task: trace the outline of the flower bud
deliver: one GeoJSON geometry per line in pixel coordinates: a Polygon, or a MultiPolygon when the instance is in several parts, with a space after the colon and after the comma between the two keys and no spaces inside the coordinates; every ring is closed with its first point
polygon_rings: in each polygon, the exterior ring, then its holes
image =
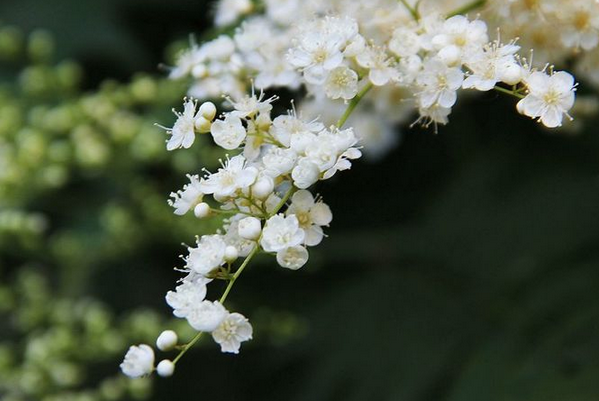
{"type": "Polygon", "coordinates": [[[168,377],[172,376],[174,372],[175,366],[173,362],[165,359],[160,362],[159,363],[156,368],[157,374],[162,377],[168,377]]]}
{"type": "Polygon", "coordinates": [[[207,203],[203,202],[202,202],[195,206],[194,211],[195,216],[200,219],[209,216],[210,212],[210,207],[207,203]]]}
{"type": "Polygon", "coordinates": [[[206,133],[210,132],[212,124],[211,121],[210,121],[202,116],[200,116],[195,120],[194,125],[195,130],[199,132],[200,133],[206,133]]]}
{"type": "Polygon", "coordinates": [[[156,341],[157,348],[162,351],[168,351],[172,349],[177,345],[178,339],[176,332],[169,330],[164,330],[158,337],[156,341]]]}
{"type": "Polygon", "coordinates": [[[260,220],[254,217],[247,217],[241,220],[240,220],[238,224],[238,228],[239,234],[242,238],[250,240],[256,240],[260,236],[261,230],[261,224],[260,220]]]}
{"type": "Polygon", "coordinates": [[[232,263],[233,262],[238,258],[239,254],[237,248],[233,246],[226,246],[225,251],[224,258],[226,262],[232,263]]]}
{"type": "Polygon", "coordinates": [[[274,189],[274,180],[270,177],[264,176],[259,178],[256,182],[251,188],[251,192],[253,196],[259,199],[264,199],[268,197],[272,193],[274,189]]]}
{"type": "Polygon", "coordinates": [[[211,121],[215,118],[217,110],[215,105],[211,102],[205,102],[203,103],[202,103],[199,109],[199,115],[203,117],[207,120],[211,121]]]}

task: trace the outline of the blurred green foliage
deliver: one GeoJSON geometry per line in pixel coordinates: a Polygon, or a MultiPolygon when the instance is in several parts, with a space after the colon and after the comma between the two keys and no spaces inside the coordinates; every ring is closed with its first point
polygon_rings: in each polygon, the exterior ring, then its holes
{"type": "MultiPolygon", "coordinates": [[[[590,120],[580,136],[550,135],[514,113],[511,101],[492,95],[460,101],[450,124],[437,135],[416,129],[406,132],[403,144],[379,164],[357,163],[351,172],[318,188],[336,215],[328,237],[303,270],[289,273],[270,264],[251,266],[230,300],[257,326],[255,338],[238,357],[223,355],[209,343],[182,360],[173,379],[156,381],[151,399],[273,400],[530,401],[594,401],[599,399],[599,213],[599,139],[590,120]]],[[[0,258],[2,326],[0,330],[0,389],[21,400],[42,399],[41,391],[67,401],[69,392],[82,400],[130,397],[129,387],[147,388],[145,382],[113,378],[127,342],[151,341],[165,323],[150,312],[130,313],[131,308],[146,304],[168,315],[161,296],[174,285],[179,243],[214,228],[191,218],[177,218],[166,204],[167,194],[184,184],[185,175],[217,160],[207,142],[188,151],[168,153],[164,148],[165,134],[152,123],[171,124],[170,108],[179,106],[184,87],[149,75],[138,75],[123,83],[108,81],[88,92],[80,90],[95,83],[82,77],[121,76],[155,66],[167,42],[205,29],[196,21],[206,16],[206,3],[175,2],[93,1],[84,15],[91,28],[68,34],[83,3],[64,0],[43,6],[65,13],[57,43],[40,30],[29,34],[6,25],[0,26],[1,77],[0,100],[0,258]],[[165,11],[159,18],[163,35],[152,44],[145,25],[136,16],[145,15],[144,7],[165,11]],[[51,48],[84,61],[84,67],[73,62],[55,63],[51,48]],[[68,41],[91,44],[84,55],[68,41]],[[112,34],[110,47],[98,42],[112,34]],[[67,348],[60,348],[61,337],[69,338],[67,348]],[[39,387],[28,384],[42,376],[39,387]],[[88,60],[108,59],[96,66],[88,60]]],[[[0,6],[4,16],[16,16],[35,0],[24,2],[8,1],[0,6]]],[[[22,26],[34,28],[41,17],[29,14],[22,26]]]]}

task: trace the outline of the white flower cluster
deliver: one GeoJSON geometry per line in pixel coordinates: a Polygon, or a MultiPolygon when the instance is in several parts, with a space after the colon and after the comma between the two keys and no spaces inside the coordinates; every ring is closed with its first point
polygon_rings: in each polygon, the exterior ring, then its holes
{"type": "Polygon", "coordinates": [[[561,64],[569,62],[574,65],[574,69],[579,76],[599,87],[599,71],[596,67],[599,62],[599,0],[571,0],[567,1],[553,0],[537,0],[533,1],[517,0],[489,0],[489,6],[483,11],[482,15],[493,27],[500,28],[504,35],[520,38],[519,43],[526,52],[534,48],[534,58],[535,64],[541,67],[548,63],[561,64]]]}
{"type": "MultiPolygon", "coordinates": [[[[530,94],[542,103],[531,107],[532,99],[520,105],[517,110],[551,128],[561,125],[571,106],[576,85],[553,87],[553,92],[539,96],[534,78],[529,86],[529,76],[543,74],[550,80],[545,68],[537,71],[518,55],[520,47],[513,42],[490,41],[486,22],[480,19],[472,20],[460,15],[445,19],[451,10],[468,3],[464,1],[407,1],[408,7],[395,0],[375,0],[367,2],[351,0],[311,1],[287,0],[283,1],[264,1],[264,14],[247,16],[231,37],[223,35],[200,46],[194,46],[182,55],[171,73],[172,77],[191,76],[197,79],[189,91],[189,95],[202,99],[215,98],[224,93],[239,97],[244,93],[251,78],[258,89],[285,87],[293,90],[303,85],[308,89],[309,96],[298,106],[301,111],[316,103],[322,121],[331,124],[334,120],[328,111],[339,109],[331,104],[352,101],[367,85],[375,87],[354,118],[364,126],[359,138],[366,154],[380,154],[394,142],[386,133],[391,124],[408,122],[414,112],[418,113],[417,121],[425,124],[446,124],[461,89],[487,91],[495,88],[521,98],[530,94]],[[418,6],[420,15],[416,19],[413,14],[418,6]]],[[[572,29],[564,31],[563,40],[572,47],[595,46],[597,5],[594,1],[580,0],[567,3],[567,13],[562,12],[561,1],[559,15],[572,29]]],[[[490,18],[505,15],[514,16],[514,9],[535,3],[545,12],[556,9],[557,0],[541,0],[533,2],[513,0],[486,8],[490,18]]],[[[501,31],[522,38],[522,32],[510,29],[506,21],[501,31]]],[[[543,18],[530,18],[536,22],[543,18]]]]}
{"type": "MultiPolygon", "coordinates": [[[[183,270],[187,274],[175,289],[167,293],[166,299],[176,317],[185,318],[191,327],[199,332],[210,333],[223,352],[238,353],[242,342],[252,339],[252,326],[242,314],[229,312],[223,305],[229,290],[217,301],[206,300],[207,285],[215,279],[228,281],[230,287],[258,250],[274,255],[278,265],[295,271],[305,265],[309,257],[307,247],[318,245],[324,237],[323,228],[333,220],[330,208],[307,189],[318,181],[330,178],[338,171],[350,169],[352,160],[361,156],[353,130],[332,126],[327,128],[316,120],[304,121],[293,112],[271,119],[272,102],[275,98],[265,99],[252,93],[236,100],[229,99],[234,109],[214,120],[214,104],[207,102],[198,107],[194,100],[185,100],[184,113],[176,113],[178,118],[172,129],[167,129],[171,136],[167,144],[167,149],[192,146],[196,133],[206,132],[196,127],[206,124],[216,144],[227,150],[240,150],[238,154],[223,161],[220,169],[213,173],[207,172],[202,176],[188,175],[190,182],[181,190],[172,194],[170,203],[178,216],[193,211],[197,218],[203,218],[216,214],[227,214],[223,228],[217,233],[198,237],[194,247],[188,247],[183,270]],[[235,271],[235,262],[240,256],[246,259],[235,271]]],[[[135,377],[150,373],[153,368],[153,354],[147,345],[131,348],[121,367],[127,375],[135,377]]],[[[158,374],[165,376],[173,374],[168,361],[156,367],[158,374]]],[[[159,347],[166,340],[158,338],[159,347]]]]}
{"type": "MultiPolygon", "coordinates": [[[[171,195],[170,203],[178,216],[191,212],[198,218],[226,215],[222,228],[215,233],[199,236],[184,258],[186,276],[165,296],[176,317],[183,318],[199,333],[172,362],[166,359],[155,367],[160,376],[172,375],[175,363],[203,333],[209,333],[223,352],[238,353],[242,342],[252,339],[252,326],[242,314],[227,311],[224,304],[233,285],[257,252],[271,254],[282,268],[296,270],[308,263],[308,248],[320,244],[332,219],[331,209],[309,190],[313,185],[351,167],[352,161],[362,156],[362,146],[378,155],[396,141],[391,124],[405,122],[416,112],[424,125],[446,123],[461,90],[489,91],[494,89],[518,97],[517,111],[551,128],[560,126],[574,104],[576,84],[571,74],[546,66],[539,70],[517,54],[521,47],[514,42],[490,41],[486,22],[450,12],[452,7],[463,7],[463,0],[433,1],[359,0],[263,0],[263,14],[246,17],[232,37],[224,35],[184,52],[170,74],[172,78],[191,76],[196,79],[188,94],[204,100],[225,94],[231,110],[218,116],[214,103],[185,99],[183,112],[175,112],[177,119],[168,132],[167,150],[191,147],[197,134],[210,134],[216,145],[230,152],[217,171],[188,176],[189,183],[171,195]],[[302,105],[284,115],[271,115],[276,96],[265,99],[263,90],[272,87],[305,88],[308,95],[302,105]],[[219,279],[229,283],[219,300],[206,300],[207,284],[219,279]],[[260,95],[246,95],[249,81],[260,90],[260,95]],[[359,131],[343,127],[348,122],[359,131]],[[321,117],[305,120],[301,115],[321,117]]],[[[153,372],[154,354],[149,345],[132,346],[121,366],[125,374],[135,377],[153,372]]],[[[255,5],[247,0],[222,0],[216,8],[217,25],[227,25],[250,13],[255,5]]],[[[594,46],[595,20],[586,21],[590,28],[564,38],[583,48],[594,46]]],[[[175,333],[163,333],[156,343],[161,350],[177,344],[175,333]]],[[[582,7],[583,15],[594,15],[594,9],[582,7]]],[[[520,0],[509,0],[507,10],[520,0]]],[[[541,0],[528,3],[546,4],[541,0]]]]}

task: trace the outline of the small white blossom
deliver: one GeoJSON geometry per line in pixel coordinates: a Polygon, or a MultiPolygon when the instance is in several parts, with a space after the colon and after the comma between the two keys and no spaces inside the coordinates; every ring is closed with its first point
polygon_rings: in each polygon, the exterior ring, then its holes
{"type": "Polygon", "coordinates": [[[191,183],[185,185],[182,190],[169,194],[174,200],[168,200],[169,205],[175,208],[175,215],[183,215],[202,201],[204,194],[201,189],[198,175],[187,175],[187,176],[191,183]]]}
{"type": "Polygon", "coordinates": [[[306,190],[299,190],[291,198],[292,202],[286,212],[287,215],[295,215],[305,233],[305,244],[309,246],[314,246],[320,244],[324,235],[321,226],[328,226],[332,220],[332,213],[329,207],[321,201],[315,202],[314,198],[310,192],[306,190]]]}
{"type": "Polygon", "coordinates": [[[264,227],[260,243],[263,249],[267,252],[278,252],[290,247],[299,245],[304,241],[305,235],[304,230],[300,228],[298,218],[294,215],[292,215],[285,217],[281,214],[278,214],[267,220],[264,227]]]}
{"type": "Polygon", "coordinates": [[[150,374],[154,367],[154,351],[149,345],[143,344],[136,346],[131,346],[125,356],[124,360],[121,364],[120,367],[123,373],[128,376],[134,378],[141,377],[150,374]]]}
{"type": "Polygon", "coordinates": [[[328,76],[325,83],[325,91],[327,96],[332,99],[336,99],[341,98],[347,100],[354,98],[358,91],[358,76],[356,72],[349,68],[344,66],[340,66],[332,70],[328,76]]]}
{"type": "Polygon", "coordinates": [[[297,270],[303,266],[307,263],[309,257],[308,252],[305,247],[301,246],[293,246],[295,247],[290,247],[276,253],[276,259],[278,263],[281,267],[287,268],[293,270],[297,270]]]}
{"type": "Polygon", "coordinates": [[[200,188],[206,194],[214,194],[215,197],[224,198],[231,196],[238,190],[247,188],[255,182],[259,171],[254,167],[246,167],[246,159],[241,155],[237,155],[229,160],[224,164],[223,168],[219,169],[217,173],[210,174],[200,182],[200,188]]]}
{"type": "Polygon", "coordinates": [[[296,166],[292,171],[291,176],[294,182],[295,186],[301,189],[305,189],[309,187],[318,181],[320,176],[320,170],[318,166],[308,158],[304,158],[300,159],[296,166]]]}
{"type": "Polygon", "coordinates": [[[207,293],[206,280],[198,280],[194,281],[186,281],[182,284],[176,287],[175,291],[169,291],[166,296],[167,304],[173,308],[173,315],[180,318],[185,318],[195,306],[203,301],[207,293]]]}
{"type": "Polygon", "coordinates": [[[532,118],[537,118],[546,126],[550,128],[561,126],[563,115],[569,116],[568,112],[572,107],[574,103],[576,86],[572,75],[563,71],[548,75],[543,72],[534,72],[526,79],[526,83],[528,91],[528,95],[517,104],[519,112],[532,118]]]}
{"type": "Polygon", "coordinates": [[[324,129],[324,125],[320,122],[316,120],[306,122],[297,117],[294,112],[293,114],[277,116],[274,120],[270,132],[273,137],[284,146],[287,147],[291,146],[291,140],[295,135],[310,134],[316,134],[324,129]]]}
{"type": "Polygon", "coordinates": [[[247,318],[238,313],[232,313],[227,315],[218,328],[212,332],[212,337],[221,347],[221,351],[225,353],[231,353],[238,354],[241,343],[242,342],[252,339],[253,330],[247,318]]]}
{"type": "Polygon", "coordinates": [[[203,235],[197,242],[197,246],[194,248],[189,248],[189,254],[186,259],[186,268],[200,274],[205,275],[217,267],[221,266],[224,262],[224,255],[227,244],[220,235],[203,235]]]}
{"type": "Polygon", "coordinates": [[[210,131],[216,144],[225,149],[230,150],[237,149],[246,137],[247,133],[239,117],[230,114],[225,117],[225,120],[217,120],[213,122],[210,131]]]}
{"type": "Polygon", "coordinates": [[[178,148],[190,148],[195,139],[195,122],[197,117],[196,114],[196,101],[192,99],[187,99],[184,104],[184,109],[183,114],[174,110],[173,111],[178,118],[171,129],[167,129],[167,133],[171,135],[171,137],[167,142],[167,150],[171,151],[178,148]]]}
{"type": "Polygon", "coordinates": [[[291,149],[287,149],[276,147],[270,147],[261,160],[265,168],[264,173],[274,178],[287,174],[292,170],[296,163],[297,159],[297,154],[291,149]]]}
{"type": "Polygon", "coordinates": [[[418,95],[421,108],[429,108],[436,104],[444,108],[449,108],[453,106],[457,99],[456,91],[462,86],[463,80],[463,73],[460,69],[447,66],[440,60],[434,58],[426,61],[423,70],[417,78],[417,83],[423,89],[418,95]]]}
{"type": "Polygon", "coordinates": [[[194,306],[187,317],[187,320],[192,328],[198,331],[207,332],[211,332],[219,326],[228,313],[224,306],[217,301],[214,302],[205,300],[194,306]]]}
{"type": "Polygon", "coordinates": [[[359,65],[370,70],[369,71],[368,77],[371,83],[376,86],[382,86],[393,80],[397,80],[398,76],[398,71],[396,68],[392,58],[387,55],[383,48],[375,47],[370,46],[366,48],[363,52],[357,55],[356,59],[359,65]]]}

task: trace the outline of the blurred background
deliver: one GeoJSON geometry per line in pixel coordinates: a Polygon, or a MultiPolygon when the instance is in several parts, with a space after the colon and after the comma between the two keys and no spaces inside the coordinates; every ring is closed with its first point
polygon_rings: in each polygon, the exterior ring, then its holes
{"type": "MultiPolygon", "coordinates": [[[[578,132],[549,132],[513,111],[513,100],[494,93],[460,100],[449,125],[438,130],[400,127],[402,143],[375,164],[362,160],[318,189],[335,214],[328,238],[311,252],[311,262],[297,272],[281,269],[269,258],[254,263],[235,288],[230,305],[250,318],[255,328],[254,338],[238,356],[222,354],[212,342],[201,343],[182,360],[173,379],[127,380],[117,368],[130,343],[153,342],[162,329],[175,327],[184,339],[192,338],[185,321],[174,321],[163,297],[179,276],[181,243],[192,243],[195,235],[213,230],[220,223],[175,216],[166,202],[169,193],[183,186],[186,174],[213,167],[219,152],[206,140],[188,150],[166,152],[164,132],[153,124],[172,125],[171,107],[180,107],[186,85],[166,80],[159,63],[168,63],[194,32],[200,37],[210,31],[211,3],[197,0],[1,0],[0,5],[0,397],[3,401],[180,400],[305,400],[590,401],[599,399],[599,140],[595,120],[580,121],[578,132]]],[[[579,92],[589,91],[582,82],[579,92]]]]}

